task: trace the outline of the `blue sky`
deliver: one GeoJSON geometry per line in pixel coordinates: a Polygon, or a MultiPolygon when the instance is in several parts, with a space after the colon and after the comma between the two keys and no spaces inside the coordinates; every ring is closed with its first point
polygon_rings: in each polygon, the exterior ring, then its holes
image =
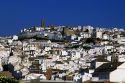
{"type": "Polygon", "coordinates": [[[125,27],[125,4],[124,6],[125,0],[0,0],[0,35],[9,35],[18,33],[22,28],[34,26],[39,26],[41,22],[40,22],[43,17],[47,25],[68,25],[72,26],[83,25],[89,25],[103,27],[125,27]]]}

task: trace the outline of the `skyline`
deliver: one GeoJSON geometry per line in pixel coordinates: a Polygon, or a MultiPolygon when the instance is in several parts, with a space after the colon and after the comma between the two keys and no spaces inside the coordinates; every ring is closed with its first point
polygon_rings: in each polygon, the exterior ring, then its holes
{"type": "Polygon", "coordinates": [[[60,25],[77,26],[79,25],[84,26],[88,25],[100,27],[125,27],[125,4],[124,6],[125,1],[123,0],[100,0],[58,0],[36,0],[38,1],[32,0],[17,0],[19,1],[14,0],[8,1],[10,0],[3,0],[5,1],[1,1],[0,6],[0,29],[0,35],[11,35],[20,32],[20,29],[22,29],[26,27],[39,26],[40,26],[42,17],[45,21],[46,25],[60,25]]]}

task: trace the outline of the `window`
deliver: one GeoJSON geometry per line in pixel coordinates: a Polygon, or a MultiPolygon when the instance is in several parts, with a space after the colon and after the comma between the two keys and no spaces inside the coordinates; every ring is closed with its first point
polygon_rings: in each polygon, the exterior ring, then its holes
{"type": "Polygon", "coordinates": [[[107,49],[107,51],[111,51],[111,49],[107,49]]]}

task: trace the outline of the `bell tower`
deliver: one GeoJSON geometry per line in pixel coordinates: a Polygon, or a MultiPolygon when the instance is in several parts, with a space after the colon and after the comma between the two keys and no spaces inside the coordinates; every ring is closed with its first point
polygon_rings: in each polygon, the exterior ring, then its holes
{"type": "Polygon", "coordinates": [[[44,29],[45,29],[45,23],[43,18],[41,21],[41,28],[44,29]]]}

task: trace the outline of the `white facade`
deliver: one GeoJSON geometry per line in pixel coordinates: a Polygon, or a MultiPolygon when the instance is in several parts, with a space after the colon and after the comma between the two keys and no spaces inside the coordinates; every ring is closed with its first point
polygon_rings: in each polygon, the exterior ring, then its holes
{"type": "Polygon", "coordinates": [[[97,47],[99,46],[93,48],[89,50],[88,49],[88,54],[93,54],[102,55],[104,48],[105,47],[99,47],[101,46],[97,47]]]}
{"type": "Polygon", "coordinates": [[[125,63],[121,64],[121,65],[117,67],[117,69],[111,72],[110,75],[110,81],[113,82],[117,82],[121,83],[125,82],[125,63]]]}
{"type": "Polygon", "coordinates": [[[72,60],[79,59],[81,57],[80,52],[74,51],[72,53],[72,57],[71,58],[72,60]]]}
{"type": "Polygon", "coordinates": [[[122,37],[118,38],[117,42],[120,44],[125,44],[125,37],[122,37]]]}
{"type": "Polygon", "coordinates": [[[125,55],[121,54],[123,55],[118,55],[118,61],[121,62],[125,62],[125,55]]]}
{"type": "Polygon", "coordinates": [[[84,34],[84,38],[90,38],[91,36],[91,34],[89,33],[84,33],[83,36],[84,34]]]}
{"type": "Polygon", "coordinates": [[[3,71],[2,62],[0,57],[0,72],[3,71]]]}
{"type": "Polygon", "coordinates": [[[106,45],[105,48],[105,53],[107,54],[112,52],[113,50],[113,46],[111,45],[106,45]]]}
{"type": "Polygon", "coordinates": [[[98,38],[102,39],[102,31],[97,31],[96,34],[96,38],[98,38]]]}
{"type": "Polygon", "coordinates": [[[110,36],[107,34],[103,34],[103,39],[108,40],[110,39],[110,36]]]}
{"type": "Polygon", "coordinates": [[[82,82],[84,82],[91,79],[92,78],[92,74],[86,73],[82,76],[82,82]]]}
{"type": "Polygon", "coordinates": [[[103,64],[108,62],[96,62],[96,68],[97,68],[103,64]]]}
{"type": "Polygon", "coordinates": [[[64,56],[68,55],[68,52],[64,50],[62,52],[63,57],[64,56]]]}
{"type": "Polygon", "coordinates": [[[71,40],[76,40],[74,39],[78,37],[76,35],[72,35],[71,38],[71,40]]]}
{"type": "Polygon", "coordinates": [[[124,46],[120,46],[118,50],[120,54],[121,53],[125,53],[125,47],[124,46]]]}
{"type": "Polygon", "coordinates": [[[100,46],[98,47],[96,47],[94,48],[97,55],[102,55],[103,53],[104,47],[100,46]]]}
{"type": "Polygon", "coordinates": [[[97,51],[94,49],[90,49],[89,51],[88,49],[88,54],[93,54],[97,51]]]}
{"type": "Polygon", "coordinates": [[[109,43],[109,41],[101,41],[101,45],[105,45],[109,43]]]}
{"type": "Polygon", "coordinates": [[[45,47],[44,51],[45,50],[46,51],[50,51],[51,49],[51,47],[45,47]]]}
{"type": "Polygon", "coordinates": [[[107,60],[110,61],[111,61],[111,59],[112,55],[108,56],[107,55],[107,60]]]}
{"type": "Polygon", "coordinates": [[[13,40],[18,40],[18,36],[14,35],[13,38],[13,40]]]}

